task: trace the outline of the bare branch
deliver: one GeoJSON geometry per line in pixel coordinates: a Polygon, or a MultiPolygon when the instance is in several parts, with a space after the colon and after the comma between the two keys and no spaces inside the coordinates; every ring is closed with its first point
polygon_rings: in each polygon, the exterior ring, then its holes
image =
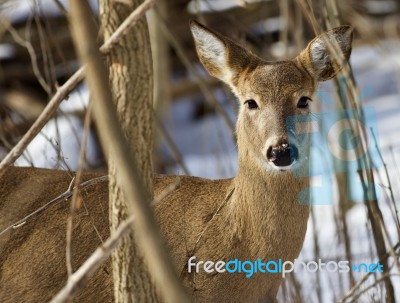
{"type": "MultiPolygon", "coordinates": [[[[387,273],[383,275],[382,276],[382,277],[378,279],[372,284],[365,288],[361,290],[360,291],[360,292],[355,295],[354,296],[350,302],[359,302],[359,300],[358,300],[361,296],[361,295],[365,293],[371,289],[375,287],[382,282],[384,282],[389,278],[393,276],[400,276],[400,274],[391,273],[387,273]]],[[[342,301],[340,302],[345,302],[343,301],[342,301]]]]}
{"type": "Polygon", "coordinates": [[[82,265],[77,271],[70,276],[65,287],[51,300],[51,303],[69,302],[85,283],[106,260],[108,259],[112,252],[118,245],[125,235],[132,231],[132,225],[134,221],[134,217],[130,216],[125,222],[120,225],[116,231],[106,242],[96,249],[96,250],[82,265]]]}
{"type": "MultiPolygon", "coordinates": [[[[71,246],[72,240],[73,226],[73,222],[78,205],[77,200],[78,202],[79,187],[75,186],[72,197],[71,201],[70,212],[67,223],[66,244],[66,263],[68,275],[69,276],[73,273],[72,265],[71,246]]],[[[77,173],[73,180],[77,179],[76,180],[75,184],[80,184],[83,173],[83,165],[86,153],[86,146],[88,138],[91,119],[92,106],[92,102],[90,102],[85,115],[83,135],[79,158],[79,164],[77,173]]]]}

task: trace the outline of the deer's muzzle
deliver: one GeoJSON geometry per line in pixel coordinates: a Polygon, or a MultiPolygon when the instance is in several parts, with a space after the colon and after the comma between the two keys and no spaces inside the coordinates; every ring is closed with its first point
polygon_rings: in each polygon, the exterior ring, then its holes
{"type": "Polygon", "coordinates": [[[277,146],[272,146],[268,149],[267,154],[267,159],[271,162],[276,166],[279,167],[283,167],[290,166],[294,161],[298,159],[298,150],[295,145],[290,145],[287,143],[283,143],[277,146]]]}

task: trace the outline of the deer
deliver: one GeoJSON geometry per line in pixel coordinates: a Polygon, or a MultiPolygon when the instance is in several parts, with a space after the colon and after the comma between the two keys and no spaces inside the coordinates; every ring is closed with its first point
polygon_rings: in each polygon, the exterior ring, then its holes
{"type": "MultiPolygon", "coordinates": [[[[244,272],[233,273],[201,270],[201,262],[239,260],[293,260],[298,257],[304,242],[311,205],[299,203],[298,193],[310,186],[310,177],[295,177],[293,168],[308,169],[307,158],[310,151],[310,140],[287,130],[287,117],[312,114],[312,103],[319,82],[333,78],[349,60],[353,35],[351,26],[337,27],[315,37],[295,58],[276,62],[265,61],[240,44],[192,20],[190,26],[199,59],[210,75],[219,79],[229,86],[238,100],[239,108],[236,129],[238,153],[238,172],[234,178],[213,180],[190,176],[154,176],[155,197],[179,180],[178,186],[160,202],[154,205],[154,213],[176,270],[193,302],[275,302],[283,277],[279,274],[257,272],[249,279],[244,272]],[[344,62],[334,61],[327,45],[327,40],[337,42],[344,62]]],[[[67,272],[65,264],[66,224],[69,213],[69,202],[63,201],[27,221],[11,234],[0,237],[0,302],[43,302],[51,299],[67,281],[67,272]]],[[[71,182],[71,175],[66,171],[19,167],[10,167],[0,180],[0,231],[22,217],[33,212],[48,201],[64,192],[71,182]]],[[[73,267],[78,268],[110,233],[108,219],[108,192],[107,179],[82,189],[80,193],[83,205],[77,214],[72,245],[73,267]]],[[[113,302],[112,264],[108,262],[96,273],[77,297],[76,302],[113,302]]],[[[83,181],[98,177],[102,174],[86,172],[83,181]]]]}

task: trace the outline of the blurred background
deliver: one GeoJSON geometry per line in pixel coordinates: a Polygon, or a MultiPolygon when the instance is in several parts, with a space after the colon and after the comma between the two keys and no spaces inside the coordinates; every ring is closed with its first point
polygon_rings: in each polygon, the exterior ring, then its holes
{"type": "MultiPolygon", "coordinates": [[[[147,14],[153,55],[155,88],[154,101],[156,139],[154,159],[156,173],[187,174],[209,178],[225,178],[235,176],[237,169],[237,151],[234,139],[234,128],[238,106],[237,101],[228,88],[206,73],[198,61],[189,28],[189,20],[194,19],[239,42],[266,60],[273,61],[295,57],[319,31],[350,23],[355,29],[350,74],[321,84],[315,99],[321,112],[337,109],[372,108],[375,114],[372,122],[377,129],[369,139],[369,147],[378,162],[372,170],[378,196],[373,202],[349,198],[353,180],[343,180],[343,174],[330,171],[329,188],[321,187],[330,200],[314,203],[305,244],[299,260],[349,260],[351,264],[383,261],[387,266],[385,273],[334,273],[325,271],[314,273],[302,272],[287,276],[279,294],[279,302],[400,302],[399,240],[400,229],[398,212],[400,193],[400,132],[400,1],[395,0],[192,0],[158,0],[155,8],[147,14]],[[371,221],[374,214],[380,219],[371,221]],[[376,233],[376,225],[382,231],[376,233]]],[[[55,92],[79,67],[68,27],[68,6],[65,0],[0,0],[0,161],[6,155],[37,118],[55,92]]],[[[55,116],[51,119],[18,160],[15,165],[77,170],[80,166],[86,170],[106,170],[106,162],[101,151],[94,125],[84,126],[85,113],[89,102],[89,94],[85,84],[80,84],[61,105],[55,116]],[[85,148],[85,160],[79,164],[79,151],[85,148]]],[[[98,2],[91,1],[93,12],[92,19],[97,20],[98,2]]],[[[321,186],[321,175],[313,175],[315,186],[321,186]]],[[[330,166],[335,160],[323,158],[330,166]]]]}

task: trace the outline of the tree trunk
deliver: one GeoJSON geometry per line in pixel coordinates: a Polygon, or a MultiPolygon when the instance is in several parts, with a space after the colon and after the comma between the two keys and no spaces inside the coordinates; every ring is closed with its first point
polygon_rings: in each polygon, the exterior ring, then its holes
{"type": "MultiPolygon", "coordinates": [[[[153,140],[152,107],[153,89],[152,66],[150,43],[146,19],[142,18],[138,23],[119,43],[111,52],[108,57],[110,85],[114,102],[116,103],[117,113],[122,130],[126,138],[132,154],[135,158],[149,197],[153,197],[152,172],[152,156],[153,140]]],[[[112,256],[115,300],[117,302],[156,302],[156,294],[145,265],[141,256],[134,243],[134,235],[130,234],[122,243],[112,256]]],[[[100,20],[104,33],[105,38],[109,37],[126,18],[141,2],[140,0],[121,1],[103,0],[100,4],[100,20]]],[[[127,208],[120,185],[118,173],[111,153],[109,163],[110,221],[111,233],[127,218],[127,208]]]]}

